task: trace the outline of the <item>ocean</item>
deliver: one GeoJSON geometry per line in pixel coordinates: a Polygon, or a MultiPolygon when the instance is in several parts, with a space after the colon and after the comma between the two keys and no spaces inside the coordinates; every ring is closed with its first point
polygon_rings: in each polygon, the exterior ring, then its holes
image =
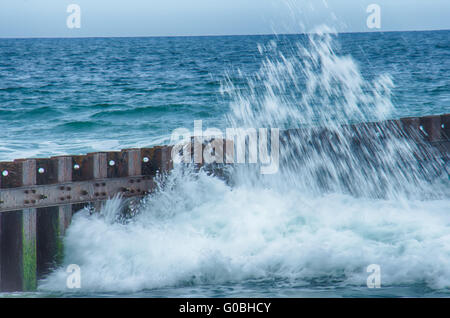
{"type": "MultiPolygon", "coordinates": [[[[444,169],[437,160],[432,167],[419,167],[409,153],[414,146],[406,141],[395,140],[374,156],[381,168],[361,164],[351,150],[343,146],[340,160],[311,149],[300,153],[287,150],[281,156],[288,165],[277,174],[264,176],[244,168],[231,171],[232,184],[202,172],[196,173],[175,169],[156,192],[145,199],[135,217],[127,222],[118,221],[121,205],[120,199],[108,202],[98,214],[90,215],[86,209],[76,213],[66,236],[64,265],[40,281],[37,292],[6,294],[1,296],[60,297],[408,297],[450,296],[450,197],[448,176],[430,183],[425,175],[433,169],[444,169]],[[73,290],[66,287],[67,264],[78,264],[81,269],[81,289],[73,290]],[[381,288],[367,288],[367,267],[377,263],[381,270],[381,288]]],[[[70,154],[169,144],[172,132],[179,127],[193,130],[194,120],[201,120],[203,128],[256,127],[298,128],[312,125],[338,127],[343,124],[416,116],[450,113],[450,31],[353,33],[335,34],[186,37],[0,39],[0,124],[2,128],[0,160],[70,154]]],[[[304,150],[306,145],[300,141],[296,148],[304,150]]]]}

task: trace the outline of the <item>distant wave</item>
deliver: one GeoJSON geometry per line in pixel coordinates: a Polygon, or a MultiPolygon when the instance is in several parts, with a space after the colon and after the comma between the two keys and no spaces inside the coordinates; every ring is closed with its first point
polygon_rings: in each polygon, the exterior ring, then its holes
{"type": "Polygon", "coordinates": [[[189,105],[183,104],[170,104],[166,105],[154,106],[141,107],[137,107],[132,109],[122,110],[102,111],[95,114],[90,117],[94,119],[114,117],[129,118],[135,116],[149,115],[158,113],[162,113],[171,112],[169,113],[177,112],[181,112],[185,111],[189,109],[189,105]]]}
{"type": "Polygon", "coordinates": [[[56,128],[59,130],[66,131],[74,131],[85,130],[90,129],[88,130],[99,128],[111,126],[111,123],[100,121],[73,121],[75,122],[70,122],[58,125],[56,128]]]}

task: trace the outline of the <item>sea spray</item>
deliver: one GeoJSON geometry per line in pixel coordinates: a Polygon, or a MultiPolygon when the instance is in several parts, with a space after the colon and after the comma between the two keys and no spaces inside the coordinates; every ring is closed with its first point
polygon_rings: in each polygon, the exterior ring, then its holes
{"type": "Polygon", "coordinates": [[[316,194],[327,192],[337,192],[379,198],[406,196],[417,198],[442,197],[450,192],[444,186],[429,186],[429,179],[436,179],[436,185],[440,183],[444,164],[435,150],[425,144],[419,147],[413,139],[406,135],[403,127],[387,122],[394,107],[391,101],[391,90],[394,85],[388,74],[382,74],[371,81],[366,80],[361,73],[357,64],[351,57],[337,54],[336,34],[329,28],[323,26],[307,37],[301,39],[290,47],[289,56],[278,50],[274,40],[265,46],[258,46],[264,62],[255,76],[246,76],[244,87],[235,85],[234,81],[228,77],[221,90],[223,94],[231,97],[231,111],[227,118],[232,127],[263,127],[292,129],[281,138],[285,147],[280,150],[282,172],[265,179],[245,168],[236,177],[242,182],[256,184],[271,182],[273,187],[294,186],[305,191],[312,191],[316,194]],[[369,122],[382,122],[379,126],[369,122]]]}

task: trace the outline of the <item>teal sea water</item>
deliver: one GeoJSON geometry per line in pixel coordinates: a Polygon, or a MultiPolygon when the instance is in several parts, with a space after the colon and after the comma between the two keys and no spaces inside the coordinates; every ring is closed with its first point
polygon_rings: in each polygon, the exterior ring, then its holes
{"type": "MultiPolygon", "coordinates": [[[[258,71],[267,55],[290,54],[292,47],[298,44],[308,45],[308,37],[300,35],[282,36],[175,37],[171,38],[99,38],[77,39],[0,39],[0,124],[2,128],[2,142],[0,146],[0,160],[59,154],[75,154],[98,150],[110,150],[161,144],[168,141],[172,130],[179,127],[192,128],[194,119],[203,119],[206,126],[226,127],[225,116],[229,111],[230,97],[220,94],[220,87],[227,76],[243,89],[247,86],[246,76],[252,76],[258,71]],[[277,42],[277,50],[260,53],[257,45],[266,45],[272,41],[277,42]],[[238,70],[245,76],[238,76],[238,70]]],[[[396,108],[390,117],[415,116],[450,112],[450,88],[449,31],[430,32],[406,32],[382,33],[341,34],[335,46],[337,53],[352,56],[357,62],[365,79],[370,79],[384,73],[390,74],[395,85],[392,98],[396,108]]],[[[298,84],[303,85],[304,78],[298,78],[298,84]]]]}
{"type": "MultiPolygon", "coordinates": [[[[135,217],[125,222],[119,221],[121,200],[110,200],[98,214],[90,215],[86,209],[76,213],[66,236],[64,265],[39,282],[38,293],[5,294],[1,296],[122,297],[337,297],[450,296],[450,190],[448,176],[430,183],[424,176],[433,169],[445,170],[441,162],[432,162],[431,167],[417,165],[411,155],[414,145],[406,141],[394,140],[387,144],[376,144],[380,152],[374,155],[374,163],[363,163],[343,143],[339,159],[307,147],[303,140],[294,145],[297,153],[288,149],[280,155],[287,164],[278,174],[264,177],[242,168],[231,172],[232,185],[202,172],[198,174],[175,169],[158,191],[144,200],[135,217]],[[74,291],[66,287],[67,264],[80,265],[82,288],[74,291]],[[381,288],[368,289],[366,267],[377,263],[381,269],[381,288]]],[[[0,160],[67,154],[167,144],[174,129],[184,127],[192,130],[194,120],[203,120],[203,127],[270,127],[291,128],[325,124],[333,129],[344,123],[450,113],[450,31],[345,34],[148,38],[0,39],[0,122],[3,137],[0,146],[0,160]]]]}

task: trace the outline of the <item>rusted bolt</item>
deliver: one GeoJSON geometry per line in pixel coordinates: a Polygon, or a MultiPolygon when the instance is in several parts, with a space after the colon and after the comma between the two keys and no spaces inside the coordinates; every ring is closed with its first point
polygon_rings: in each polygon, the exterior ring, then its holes
{"type": "Polygon", "coordinates": [[[96,196],[99,196],[99,193],[97,192],[96,191],[94,195],[96,196]]]}
{"type": "Polygon", "coordinates": [[[68,191],[71,191],[71,187],[66,187],[67,192],[68,191]]]}
{"type": "Polygon", "coordinates": [[[36,203],[36,200],[32,199],[34,200],[31,200],[31,203],[34,204],[36,203]]]}
{"type": "Polygon", "coordinates": [[[65,197],[69,200],[71,199],[71,196],[69,195],[65,197]]]}
{"type": "Polygon", "coordinates": [[[133,189],[132,188],[131,193],[135,193],[135,190],[133,189]]]}

